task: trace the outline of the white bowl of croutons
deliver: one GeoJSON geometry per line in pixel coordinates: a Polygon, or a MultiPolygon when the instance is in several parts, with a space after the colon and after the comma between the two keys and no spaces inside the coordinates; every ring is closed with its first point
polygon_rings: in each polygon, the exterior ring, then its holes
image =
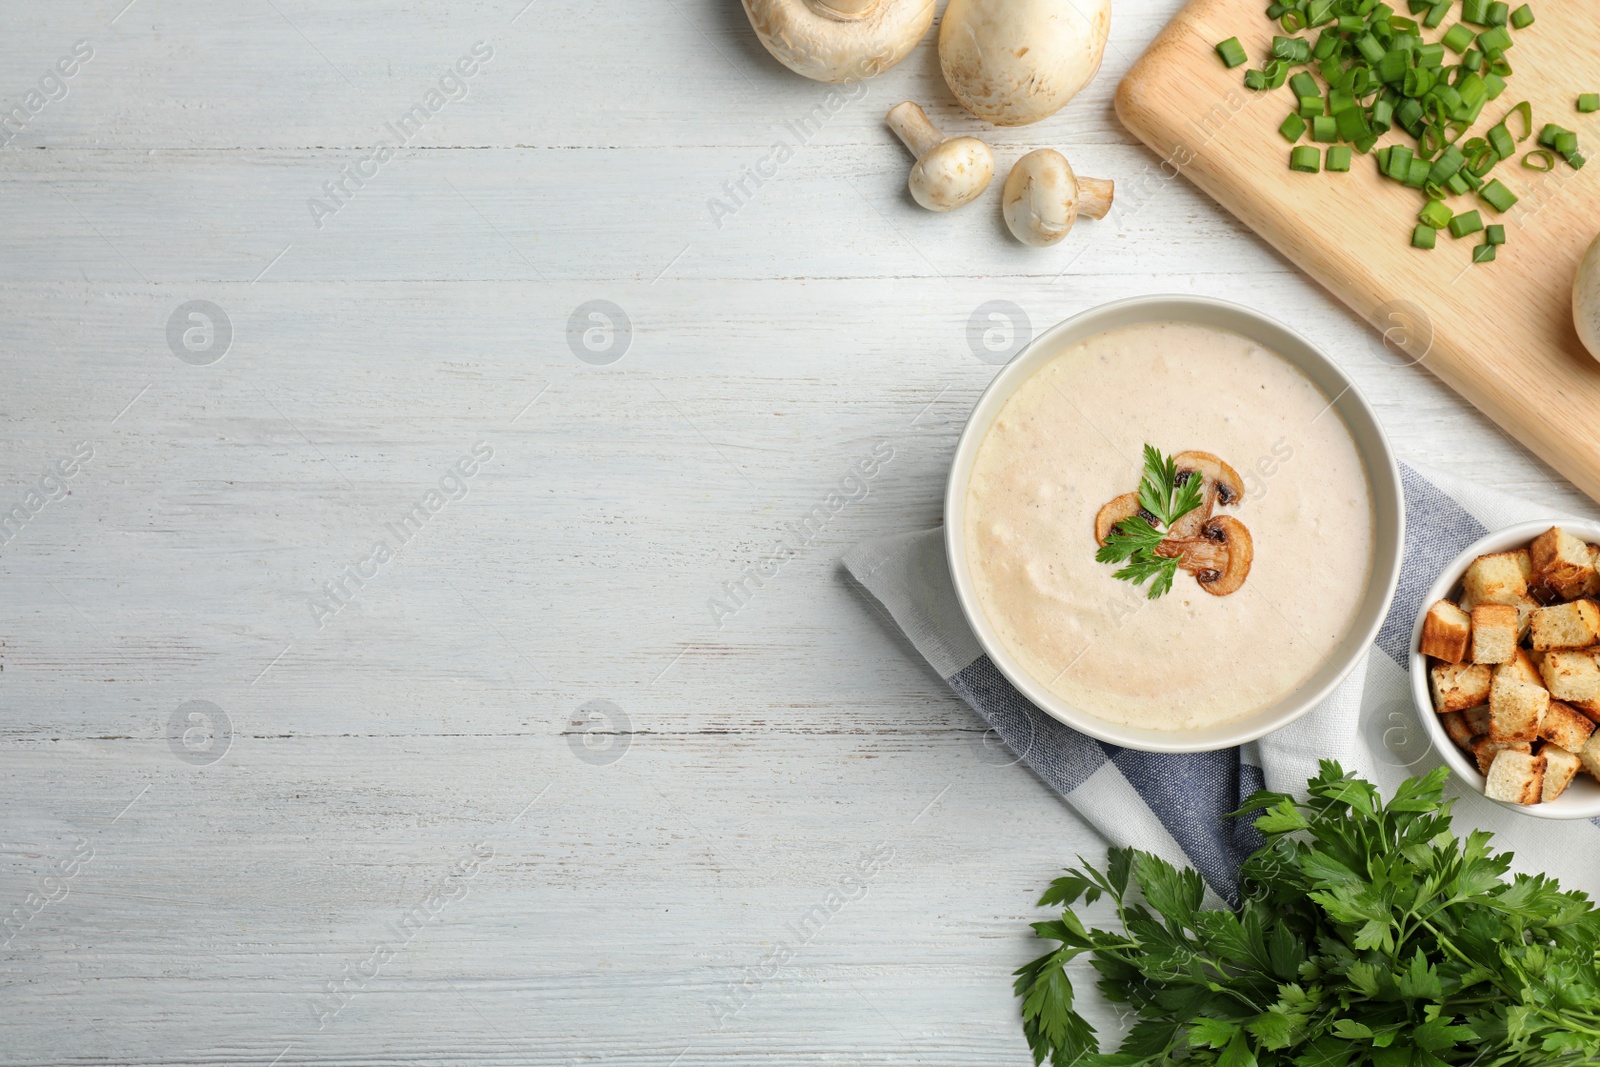
{"type": "Polygon", "coordinates": [[[1418,710],[1437,749],[1458,776],[1488,797],[1531,816],[1555,819],[1600,818],[1600,613],[1600,523],[1568,520],[1522,523],[1486,535],[1461,554],[1429,588],[1412,636],[1412,687],[1418,710]]]}

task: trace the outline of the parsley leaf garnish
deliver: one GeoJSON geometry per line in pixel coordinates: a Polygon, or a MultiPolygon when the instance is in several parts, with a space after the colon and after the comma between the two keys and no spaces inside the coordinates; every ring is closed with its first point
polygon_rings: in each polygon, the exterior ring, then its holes
{"type": "Polygon", "coordinates": [[[1157,599],[1170,590],[1180,562],[1178,558],[1157,555],[1155,551],[1174,523],[1202,504],[1205,479],[1192,473],[1180,486],[1174,458],[1163,454],[1147,443],[1143,447],[1144,465],[1138,496],[1141,509],[1156,517],[1160,525],[1154,525],[1143,515],[1136,515],[1119,522],[1096,553],[1096,560],[1105,563],[1127,563],[1112,576],[1139,585],[1149,580],[1148,599],[1157,599]]]}
{"type": "Polygon", "coordinates": [[[1512,857],[1490,852],[1490,834],[1453,835],[1444,767],[1404,782],[1386,804],[1373,785],[1324,760],[1304,800],[1266,791],[1255,793],[1235,817],[1250,815],[1267,842],[1242,865],[1238,907],[1204,911],[1202,878],[1146,852],[1113,847],[1103,871],[1084,864],[1054,881],[1039,904],[1064,907],[1059,919],[1032,924],[1037,936],[1059,946],[1016,971],[1024,1031],[1037,1064],[1071,1067],[1584,1067],[1600,1063],[1600,912],[1587,897],[1541,874],[1506,877],[1512,857]],[[1128,1008],[1132,1025],[1116,1052],[1101,1052],[1093,1027],[1076,1010],[1068,965],[1082,954],[1089,956],[1105,999],[1128,1008]],[[1072,908],[1103,897],[1114,903],[1122,931],[1087,928],[1072,908]]]}

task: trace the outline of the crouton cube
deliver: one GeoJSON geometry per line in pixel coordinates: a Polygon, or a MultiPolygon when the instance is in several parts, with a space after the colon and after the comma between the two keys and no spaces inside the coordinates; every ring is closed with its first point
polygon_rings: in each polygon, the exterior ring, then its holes
{"type": "Polygon", "coordinates": [[[1600,723],[1600,699],[1582,700],[1566,701],[1569,705],[1586,716],[1593,722],[1600,723]]]}
{"type": "Polygon", "coordinates": [[[1553,527],[1533,541],[1529,547],[1532,570],[1532,581],[1548,586],[1564,599],[1570,600],[1582,595],[1595,574],[1594,560],[1586,543],[1558,527],[1553,527]]]}
{"type": "Polygon", "coordinates": [[[1533,657],[1525,649],[1517,648],[1512,660],[1492,667],[1496,676],[1505,673],[1516,679],[1543,687],[1543,678],[1533,657]]]}
{"type": "Polygon", "coordinates": [[[1475,738],[1488,735],[1490,725],[1490,712],[1487,704],[1465,709],[1461,714],[1466,725],[1471,731],[1471,737],[1475,738]]]}
{"type": "Polygon", "coordinates": [[[1591,735],[1589,739],[1578,753],[1583,769],[1598,780],[1600,780],[1600,732],[1591,735]]]}
{"type": "Polygon", "coordinates": [[[1479,556],[1469,566],[1463,576],[1462,608],[1469,611],[1479,603],[1515,605],[1528,591],[1528,583],[1517,553],[1504,552],[1479,556]]]}
{"type": "Polygon", "coordinates": [[[1585,651],[1553,650],[1546,653],[1540,665],[1541,675],[1552,696],[1563,701],[1589,701],[1600,697],[1600,669],[1591,653],[1585,651]]]}
{"type": "Polygon", "coordinates": [[[1524,805],[1540,803],[1546,760],[1541,756],[1509,750],[1503,750],[1495,755],[1487,775],[1485,795],[1496,800],[1524,805]]]}
{"type": "Polygon", "coordinates": [[[1547,761],[1541,792],[1541,802],[1547,802],[1554,800],[1564,792],[1582,765],[1580,758],[1574,753],[1555,745],[1546,745],[1539,754],[1547,761]]]}
{"type": "Polygon", "coordinates": [[[1475,739],[1471,745],[1471,750],[1478,764],[1480,772],[1486,776],[1496,755],[1502,750],[1512,750],[1531,754],[1531,742],[1496,742],[1485,736],[1475,739]]]}
{"type": "Polygon", "coordinates": [[[1533,612],[1541,606],[1538,601],[1529,596],[1524,596],[1515,605],[1518,615],[1518,631],[1517,636],[1519,641],[1527,638],[1530,632],[1533,612]]]}
{"type": "Polygon", "coordinates": [[[1470,632],[1470,616],[1450,600],[1440,600],[1429,609],[1424,619],[1420,649],[1422,654],[1451,662],[1459,663],[1466,658],[1470,632]]]}
{"type": "Polygon", "coordinates": [[[1449,712],[1439,717],[1441,724],[1453,743],[1466,752],[1474,736],[1471,726],[1467,722],[1463,712],[1449,712]]]}
{"type": "Polygon", "coordinates": [[[1464,710],[1488,702],[1491,679],[1491,669],[1488,665],[1443,663],[1435,665],[1430,672],[1433,699],[1436,710],[1441,713],[1464,710]]]}
{"type": "Polygon", "coordinates": [[[1550,701],[1550,695],[1544,688],[1516,679],[1506,673],[1493,680],[1490,696],[1490,739],[1497,741],[1531,741],[1537,738],[1541,722],[1550,701]]]}
{"type": "Polygon", "coordinates": [[[1539,727],[1539,737],[1571,752],[1579,752],[1595,729],[1595,724],[1580,712],[1559,701],[1551,700],[1539,727]]]}
{"type": "Polygon", "coordinates": [[[1473,661],[1477,663],[1499,664],[1513,660],[1517,649],[1517,610],[1514,606],[1495,604],[1480,604],[1471,611],[1471,648],[1473,661]]]}
{"type": "Polygon", "coordinates": [[[1531,642],[1534,648],[1540,650],[1585,648],[1594,645],[1600,638],[1600,608],[1592,600],[1580,599],[1572,602],[1537,608],[1533,611],[1530,627],[1531,642]]]}

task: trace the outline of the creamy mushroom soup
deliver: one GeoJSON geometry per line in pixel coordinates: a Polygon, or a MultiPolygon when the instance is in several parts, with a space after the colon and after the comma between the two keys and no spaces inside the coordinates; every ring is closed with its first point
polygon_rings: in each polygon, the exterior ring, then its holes
{"type": "Polygon", "coordinates": [[[1268,707],[1306,682],[1345,638],[1367,586],[1374,550],[1373,504],[1366,474],[1350,432],[1321,390],[1281,356],[1240,335],[1194,324],[1162,323],[1120,327],[1074,344],[1040,368],[1007,401],[977,449],[965,513],[968,564],[978,601],[1002,644],[1029,675],[1070,705],[1111,722],[1170,731],[1218,726],[1268,707]],[[1168,455],[1191,450],[1213,453],[1236,471],[1245,492],[1230,504],[1223,492],[1215,511],[1247,526],[1254,549],[1248,579],[1227,595],[1212,595],[1199,578],[1179,569],[1168,594],[1150,601],[1144,587],[1112,577],[1118,566],[1096,561],[1096,515],[1107,502],[1139,487],[1146,442],[1168,455]]]}

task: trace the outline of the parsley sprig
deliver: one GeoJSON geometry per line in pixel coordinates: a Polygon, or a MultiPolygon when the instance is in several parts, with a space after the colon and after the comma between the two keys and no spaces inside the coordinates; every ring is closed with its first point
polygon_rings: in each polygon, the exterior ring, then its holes
{"type": "Polygon", "coordinates": [[[1204,479],[1192,473],[1180,486],[1174,458],[1163,454],[1147,443],[1143,447],[1144,467],[1138,494],[1141,509],[1156,517],[1160,527],[1153,524],[1142,513],[1119,522],[1096,553],[1096,560],[1103,563],[1127,563],[1112,576],[1139,585],[1149,580],[1148,599],[1156,599],[1170,591],[1180,560],[1156,555],[1155,550],[1175,522],[1202,504],[1204,479]]]}
{"type": "Polygon", "coordinates": [[[1386,805],[1373,785],[1324,760],[1304,802],[1279,793],[1257,792],[1236,815],[1263,812],[1253,821],[1267,841],[1243,866],[1237,910],[1202,910],[1203,880],[1149,853],[1113,847],[1104,872],[1085,865],[1055,880],[1039,904],[1065,906],[1060,919],[1032,924],[1037,936],[1061,945],[1016,971],[1024,1030],[1037,1062],[1067,1067],[1572,1067],[1600,1063],[1600,913],[1581,892],[1566,891],[1545,875],[1506,876],[1512,856],[1489,851],[1490,833],[1452,834],[1443,767],[1403,783],[1386,805]],[[1067,963],[1088,953],[1106,999],[1129,1006],[1136,1020],[1116,1053],[1100,1053],[1093,1028],[1076,1010],[1067,963]],[[1086,928],[1071,907],[1105,897],[1113,901],[1123,932],[1086,928]]]}

